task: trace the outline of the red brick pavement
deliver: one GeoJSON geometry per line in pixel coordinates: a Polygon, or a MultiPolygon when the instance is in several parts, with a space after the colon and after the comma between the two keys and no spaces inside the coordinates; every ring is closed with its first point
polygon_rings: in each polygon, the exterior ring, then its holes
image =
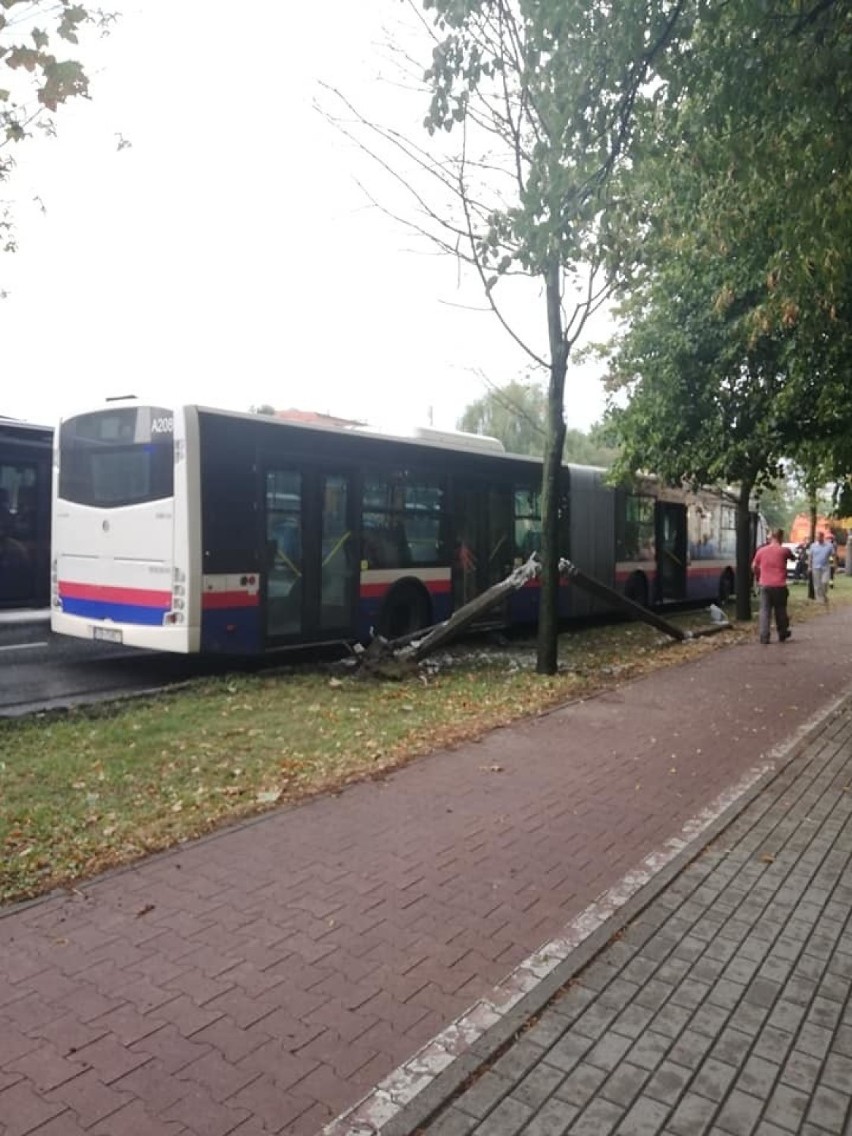
{"type": "Polygon", "coordinates": [[[0,921],[0,1136],[166,1136],[253,1136],[260,1133],[312,1134],[363,1095],[628,871],[845,689],[848,680],[825,636],[849,642],[852,613],[841,611],[796,628],[793,643],[731,647],[489,736],[482,742],[426,757],[387,778],[273,814],[39,902],[8,910],[0,921]]]}

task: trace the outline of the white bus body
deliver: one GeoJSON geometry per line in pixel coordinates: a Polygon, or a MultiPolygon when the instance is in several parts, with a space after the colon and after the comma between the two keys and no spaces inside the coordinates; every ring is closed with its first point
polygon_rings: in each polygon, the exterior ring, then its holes
{"type": "Polygon", "coordinates": [[[51,627],[60,634],[183,653],[197,651],[200,643],[200,596],[190,583],[197,573],[197,555],[191,535],[197,530],[197,470],[187,460],[187,415],[164,408],[123,403],[62,423],[55,438],[51,627]]]}

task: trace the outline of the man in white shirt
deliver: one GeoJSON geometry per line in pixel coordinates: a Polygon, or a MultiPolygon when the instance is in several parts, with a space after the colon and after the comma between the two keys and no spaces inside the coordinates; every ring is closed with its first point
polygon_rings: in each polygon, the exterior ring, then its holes
{"type": "Polygon", "coordinates": [[[827,605],[831,573],[831,558],[833,550],[832,545],[825,540],[825,535],[823,531],[819,531],[815,540],[811,545],[809,551],[809,564],[814,586],[815,598],[827,605]]]}

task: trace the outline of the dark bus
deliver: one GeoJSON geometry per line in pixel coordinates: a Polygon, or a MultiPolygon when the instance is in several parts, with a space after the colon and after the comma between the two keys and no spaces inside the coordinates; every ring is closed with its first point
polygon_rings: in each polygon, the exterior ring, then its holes
{"type": "Polygon", "coordinates": [[[50,595],[50,524],[52,451],[53,433],[51,429],[0,417],[0,610],[23,608],[48,608],[50,595]]]}
{"type": "MultiPolygon", "coordinates": [[[[425,429],[403,438],[365,430],[311,425],[196,406],[156,407],[127,402],[67,419],[60,425],[54,523],[52,626],[59,633],[172,651],[249,654],[308,644],[367,641],[373,631],[392,638],[439,623],[541,548],[541,461],[506,453],[495,440],[425,429]]],[[[691,556],[688,495],[646,484],[635,495],[609,487],[604,470],[568,465],[562,471],[559,524],[561,553],[589,575],[650,605],[721,596],[733,580],[733,547],[709,517],[705,533],[715,535],[691,556]]],[[[535,580],[510,596],[488,619],[491,625],[508,626],[535,622],[540,588],[535,580]]],[[[560,589],[560,614],[565,620],[604,611],[599,601],[567,584],[560,589]]]]}

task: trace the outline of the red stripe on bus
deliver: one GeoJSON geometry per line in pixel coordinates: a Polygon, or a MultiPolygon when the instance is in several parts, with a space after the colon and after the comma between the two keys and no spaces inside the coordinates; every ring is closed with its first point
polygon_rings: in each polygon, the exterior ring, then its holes
{"type": "MultiPolygon", "coordinates": [[[[393,586],[400,581],[391,581],[384,583],[362,583],[359,590],[360,598],[365,599],[380,597],[388,593],[393,586]]],[[[418,580],[431,595],[448,594],[451,589],[451,580],[426,581],[418,580]]]]}
{"type": "Polygon", "coordinates": [[[236,608],[255,607],[259,605],[260,598],[258,592],[251,593],[244,591],[210,591],[202,593],[202,608],[206,610],[236,608]]]}
{"type": "Polygon", "coordinates": [[[171,602],[171,592],[165,591],[105,585],[98,585],[64,581],[59,581],[60,596],[72,599],[92,600],[104,602],[169,609],[171,602]]]}

